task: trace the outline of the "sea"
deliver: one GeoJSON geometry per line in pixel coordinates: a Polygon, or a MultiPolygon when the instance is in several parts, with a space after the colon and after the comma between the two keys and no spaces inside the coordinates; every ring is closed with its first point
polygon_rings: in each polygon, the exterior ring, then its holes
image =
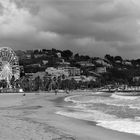
{"type": "Polygon", "coordinates": [[[102,94],[95,93],[91,94],[86,95],[86,94],[70,96],[65,98],[65,102],[67,102],[72,103],[66,107],[70,109],[63,109],[55,113],[61,115],[78,119],[96,122],[96,125],[109,129],[110,129],[123,132],[137,134],[135,135],[140,135],[140,96],[121,96],[113,94],[102,94]]]}

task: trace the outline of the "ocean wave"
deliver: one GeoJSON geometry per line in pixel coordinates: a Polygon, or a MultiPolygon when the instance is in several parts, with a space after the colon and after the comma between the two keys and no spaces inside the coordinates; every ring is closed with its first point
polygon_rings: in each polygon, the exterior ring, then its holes
{"type": "Polygon", "coordinates": [[[135,100],[139,98],[139,96],[123,96],[114,94],[113,93],[111,97],[114,98],[124,100],[135,100]]]}
{"type": "Polygon", "coordinates": [[[73,99],[82,95],[73,95],[75,96],[70,96],[65,98],[64,101],[67,102],[79,103],[81,102],[73,99]]]}
{"type": "Polygon", "coordinates": [[[116,117],[112,115],[105,114],[101,112],[97,111],[93,111],[92,113],[90,112],[91,113],[85,112],[87,113],[83,112],[69,112],[63,111],[59,111],[57,112],[56,113],[56,114],[61,115],[68,117],[79,119],[85,120],[88,121],[93,121],[97,123],[96,125],[109,129],[118,131],[122,132],[131,133],[135,134],[140,135],[140,126],[139,128],[140,124],[140,118],[138,117],[133,120],[134,119],[121,119],[116,117]]]}
{"type": "Polygon", "coordinates": [[[86,96],[80,95],[70,96],[65,98],[64,101],[68,102],[70,101],[74,103],[102,103],[110,105],[115,105],[119,106],[123,105],[124,107],[125,103],[127,106],[129,103],[133,103],[134,102],[133,100],[140,102],[140,98],[135,96],[136,97],[128,96],[121,96],[113,94],[111,97],[93,96],[95,95],[91,96],[86,96]]]}
{"type": "Polygon", "coordinates": [[[80,95],[76,95],[74,96],[70,96],[65,98],[64,100],[67,102],[71,101],[71,102],[75,103],[75,107],[74,105],[73,108],[80,108],[78,109],[85,108],[87,106],[89,105],[87,104],[93,104],[94,107],[94,104],[102,104],[111,106],[124,107],[129,107],[131,109],[140,109],[140,99],[139,97],[135,97],[123,96],[113,95],[110,97],[104,97],[98,96],[100,97],[94,96],[86,96],[80,95]]]}
{"type": "Polygon", "coordinates": [[[128,133],[133,133],[139,135],[140,135],[140,116],[138,111],[140,110],[140,98],[138,97],[134,97],[113,95],[110,97],[92,96],[77,95],[73,96],[70,96],[65,98],[66,103],[67,102],[70,101],[76,104],[72,105],[74,106],[69,106],[75,110],[72,112],[62,110],[57,112],[57,114],[65,116],[84,120],[97,122],[97,125],[105,128],[128,133]],[[134,114],[132,115],[131,116],[131,111],[134,114]]]}
{"type": "Polygon", "coordinates": [[[130,109],[135,109],[140,110],[140,104],[135,104],[137,105],[133,104],[135,105],[132,104],[130,105],[128,105],[130,109]]]}
{"type": "Polygon", "coordinates": [[[139,125],[140,127],[140,122],[129,119],[120,119],[111,121],[113,120],[108,121],[102,121],[104,120],[98,122],[100,123],[96,124],[99,126],[105,127],[105,128],[114,130],[122,132],[131,133],[135,134],[140,135],[140,129],[139,125]]]}
{"type": "Polygon", "coordinates": [[[98,121],[96,122],[103,120],[115,120],[116,118],[116,116],[103,113],[104,112],[96,111],[97,110],[92,111],[92,112],[87,110],[83,111],[74,110],[76,111],[73,112],[65,111],[61,110],[63,111],[57,111],[56,114],[57,114],[65,116],[74,118],[79,119],[91,121],[98,121]]]}
{"type": "Polygon", "coordinates": [[[82,95],[76,95],[74,96],[70,96],[65,98],[64,101],[69,102],[78,103],[82,103],[80,104],[85,103],[103,103],[104,101],[108,102],[106,101],[110,101],[110,99],[106,97],[98,96],[91,95],[93,96],[87,95],[89,96],[85,95],[86,96],[82,95]]]}

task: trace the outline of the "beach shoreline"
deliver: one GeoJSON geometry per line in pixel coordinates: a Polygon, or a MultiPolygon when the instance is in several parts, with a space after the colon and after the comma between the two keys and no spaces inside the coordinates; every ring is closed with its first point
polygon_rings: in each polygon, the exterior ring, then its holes
{"type": "Polygon", "coordinates": [[[22,139],[31,140],[29,139],[38,140],[42,140],[40,139],[49,140],[104,140],[139,140],[140,136],[135,135],[116,131],[103,128],[99,126],[98,126],[93,122],[76,119],[56,114],[56,112],[61,110],[62,109],[67,109],[67,106],[69,103],[64,102],[64,98],[68,96],[75,95],[79,95],[79,93],[71,93],[68,95],[64,93],[60,93],[56,95],[54,94],[56,93],[35,93],[30,94],[26,93],[26,97],[21,94],[16,95],[12,95],[12,98],[10,95],[6,96],[0,96],[0,102],[2,102],[0,108],[0,140],[17,140],[22,139]],[[3,102],[3,107],[2,105],[3,102]]]}

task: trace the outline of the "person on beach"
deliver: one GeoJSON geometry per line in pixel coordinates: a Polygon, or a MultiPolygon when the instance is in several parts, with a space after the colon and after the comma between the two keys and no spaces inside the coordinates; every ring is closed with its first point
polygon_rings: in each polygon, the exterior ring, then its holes
{"type": "Polygon", "coordinates": [[[66,90],[66,94],[69,94],[69,92],[67,88],[66,90]]]}
{"type": "Polygon", "coordinates": [[[55,94],[56,96],[58,92],[56,88],[55,90],[55,94]]]}

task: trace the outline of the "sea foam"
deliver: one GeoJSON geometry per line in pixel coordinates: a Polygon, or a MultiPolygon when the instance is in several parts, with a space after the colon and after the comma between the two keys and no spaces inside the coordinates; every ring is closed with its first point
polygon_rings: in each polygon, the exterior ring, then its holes
{"type": "Polygon", "coordinates": [[[71,101],[72,102],[76,104],[76,106],[80,106],[78,107],[82,106],[80,105],[81,103],[83,107],[84,106],[83,104],[93,103],[94,105],[94,103],[97,104],[95,103],[100,104],[98,103],[102,104],[116,106],[121,107],[121,106],[125,107],[123,106],[128,106],[129,108],[136,109],[140,109],[140,97],[136,96],[138,97],[134,96],[136,97],[128,96],[123,96],[113,95],[110,97],[104,97],[106,98],[99,96],[88,96],[90,97],[81,95],[76,95],[74,96],[66,97],[64,100],[67,102],[71,101]],[[85,98],[85,100],[82,99],[85,98]]]}
{"type": "Polygon", "coordinates": [[[75,119],[80,119],[88,121],[93,121],[97,123],[96,125],[109,129],[110,129],[122,132],[131,133],[138,135],[140,135],[140,122],[138,121],[137,120],[139,120],[139,118],[137,118],[136,121],[130,119],[121,119],[117,118],[114,116],[105,114],[100,112],[96,112],[92,113],[93,114],[86,112],[88,113],[78,112],[69,112],[63,111],[59,111],[57,112],[56,113],[56,114],[61,115],[68,117],[77,118],[75,119]]]}
{"type": "MultiPolygon", "coordinates": [[[[65,116],[84,120],[97,122],[97,125],[105,128],[123,132],[136,134],[139,135],[140,135],[140,117],[136,110],[136,109],[140,110],[140,97],[134,97],[130,96],[130,97],[123,96],[113,95],[110,97],[92,96],[77,95],[73,96],[67,97],[66,96],[65,101],[68,102],[70,101],[74,103],[74,105],[68,107],[73,108],[73,111],[67,111],[63,110],[56,112],[57,114],[65,116]],[[135,113],[137,114],[133,114],[134,118],[128,117],[130,118],[120,117],[119,118],[120,114],[123,116],[123,111],[130,111],[130,110],[125,108],[128,108],[135,109],[134,113],[137,112],[135,113]],[[124,110],[120,110],[122,112],[120,112],[118,110],[119,116],[117,117],[116,107],[114,106],[121,106],[117,108],[118,109],[122,109],[123,106],[124,108],[124,110]],[[114,110],[116,113],[114,114],[108,114],[110,110],[108,109],[112,109],[111,113],[114,113],[114,110]],[[94,110],[94,108],[97,104],[99,110],[94,110]],[[108,106],[103,106],[103,105],[107,105],[108,106]]],[[[124,112],[126,115],[127,113],[128,112],[124,112]]]]}
{"type": "Polygon", "coordinates": [[[113,120],[108,121],[103,121],[103,120],[98,122],[98,124],[96,125],[100,126],[105,127],[105,128],[114,130],[122,132],[131,133],[135,134],[140,135],[140,122],[135,121],[130,119],[120,119],[111,121],[113,120]]]}
{"type": "Polygon", "coordinates": [[[112,95],[111,97],[114,98],[124,100],[135,100],[139,98],[139,96],[125,96],[113,94],[112,95]]]}

